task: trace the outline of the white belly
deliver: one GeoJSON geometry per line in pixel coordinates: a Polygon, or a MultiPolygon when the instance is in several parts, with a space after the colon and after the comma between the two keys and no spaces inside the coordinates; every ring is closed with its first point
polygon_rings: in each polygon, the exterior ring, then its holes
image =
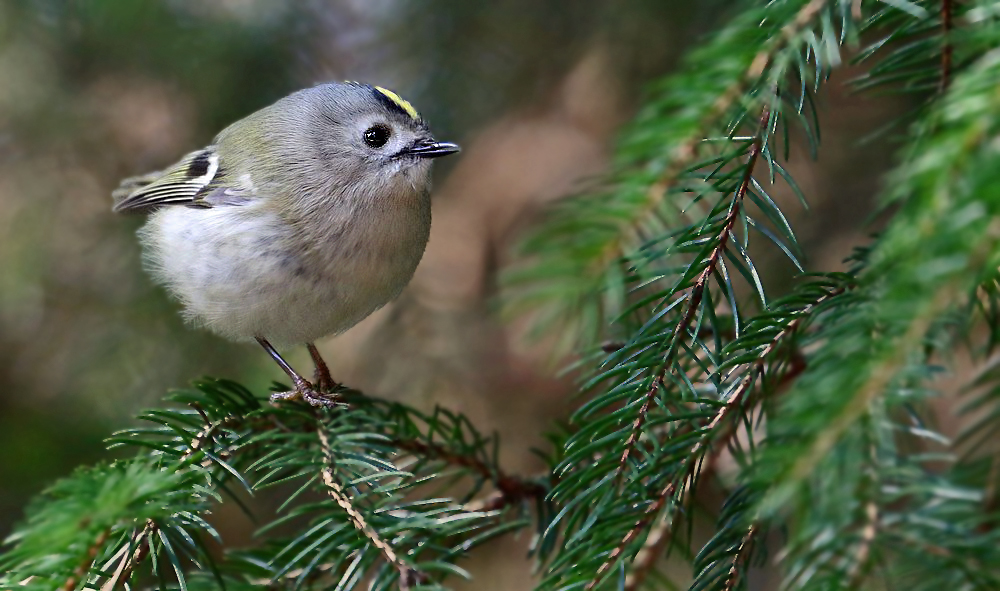
{"type": "Polygon", "coordinates": [[[398,295],[411,277],[423,253],[429,231],[429,212],[416,221],[411,214],[406,219],[354,220],[350,228],[332,229],[324,244],[305,244],[292,227],[258,204],[202,209],[169,206],[154,213],[140,232],[148,270],[182,302],[187,319],[233,340],[247,340],[260,336],[276,344],[300,344],[348,329],[398,295]]]}

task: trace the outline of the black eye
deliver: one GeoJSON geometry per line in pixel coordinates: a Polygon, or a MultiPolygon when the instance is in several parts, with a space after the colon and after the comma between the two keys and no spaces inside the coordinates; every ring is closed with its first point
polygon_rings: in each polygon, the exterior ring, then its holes
{"type": "Polygon", "coordinates": [[[391,131],[386,125],[378,124],[367,129],[364,133],[364,140],[367,145],[373,148],[379,148],[385,145],[391,136],[391,131]]]}

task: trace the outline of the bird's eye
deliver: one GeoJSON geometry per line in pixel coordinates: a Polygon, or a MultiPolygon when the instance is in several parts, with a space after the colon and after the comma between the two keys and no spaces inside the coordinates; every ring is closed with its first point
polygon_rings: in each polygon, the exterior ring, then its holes
{"type": "Polygon", "coordinates": [[[367,145],[373,148],[379,148],[385,145],[391,136],[391,130],[386,125],[378,124],[367,129],[364,133],[364,140],[367,145]]]}

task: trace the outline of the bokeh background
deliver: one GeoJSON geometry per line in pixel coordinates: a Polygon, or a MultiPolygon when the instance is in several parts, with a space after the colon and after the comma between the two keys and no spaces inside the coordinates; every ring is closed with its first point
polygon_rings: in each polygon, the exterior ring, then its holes
{"type": "MultiPolygon", "coordinates": [[[[465,152],[437,164],[432,238],[414,281],[399,300],[346,334],[320,344],[338,379],[374,395],[402,399],[426,409],[438,403],[467,414],[481,429],[500,433],[503,464],[513,472],[531,473],[543,466],[531,449],[546,449],[544,434],[573,408],[573,379],[557,372],[567,360],[554,359],[544,342],[529,341],[525,321],[503,322],[497,312],[497,272],[514,257],[511,247],[550,201],[572,194],[608,167],[616,134],[640,105],[645,86],[675,67],[684,50],[728,17],[729,2],[674,0],[425,0],[304,0],[290,3],[273,0],[0,0],[0,538],[8,534],[30,496],[77,465],[109,457],[102,438],[132,423],[134,414],[202,374],[232,378],[260,391],[282,375],[262,351],[185,328],[174,303],[143,274],[135,232],[143,219],[112,215],[109,194],[120,178],[167,166],[187,151],[202,146],[225,125],[296,89],[323,81],[351,79],[392,87],[422,110],[438,137],[462,143],[465,152]]],[[[809,212],[782,195],[813,269],[834,270],[864,236],[862,223],[873,209],[880,173],[891,159],[890,140],[859,142],[900,105],[891,97],[857,96],[837,82],[822,96],[823,144],[820,164],[796,153],[789,166],[811,201],[809,212]]],[[[524,589],[531,585],[525,538],[499,543],[467,566],[492,589],[524,589]]],[[[221,530],[240,539],[254,528],[237,511],[219,514],[221,530]]],[[[775,256],[773,265],[759,265],[776,291],[787,282],[789,268],[775,256]]],[[[308,368],[305,351],[290,351],[292,364],[308,368]]],[[[841,84],[852,76],[849,67],[835,76],[841,84]]],[[[709,489],[702,503],[715,503],[709,489]]]]}

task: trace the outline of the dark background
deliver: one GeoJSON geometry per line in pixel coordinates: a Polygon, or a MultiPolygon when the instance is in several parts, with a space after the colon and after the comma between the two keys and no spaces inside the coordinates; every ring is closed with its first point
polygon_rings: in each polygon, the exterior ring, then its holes
{"type": "MultiPolygon", "coordinates": [[[[572,378],[555,376],[566,360],[553,360],[545,342],[527,341],[524,321],[500,322],[496,313],[496,274],[512,257],[510,247],[546,203],[572,192],[607,168],[616,133],[641,103],[644,86],[676,66],[680,54],[727,17],[727,2],[576,0],[301,1],[227,0],[208,2],[155,0],[51,1],[0,0],[0,537],[8,534],[30,496],[77,465],[109,457],[102,440],[172,389],[204,374],[232,378],[261,391],[282,374],[260,350],[185,328],[174,303],[143,274],[135,233],[143,218],[112,215],[109,194],[120,178],[169,165],[185,152],[204,145],[225,125],[298,88],[329,80],[352,79],[391,87],[415,104],[441,139],[458,141],[465,152],[437,165],[433,236],[416,278],[398,302],[340,337],[320,343],[338,379],[375,395],[398,398],[426,408],[438,402],[468,415],[482,430],[500,432],[504,466],[527,474],[542,467],[530,450],[545,447],[544,433],[572,407],[572,378]]],[[[838,73],[822,98],[823,144],[819,165],[797,152],[789,165],[813,206],[807,213],[779,190],[813,269],[834,270],[858,241],[891,150],[886,141],[862,146],[857,143],[899,105],[890,99],[854,96],[845,88],[850,71],[838,73]]],[[[494,555],[471,564],[475,576],[504,588],[526,588],[530,570],[524,560],[525,537],[495,546],[494,555]]],[[[224,532],[241,539],[253,528],[239,513],[225,510],[217,517],[224,532]]],[[[779,292],[791,269],[775,256],[762,266],[769,283],[779,292]]],[[[308,356],[296,349],[289,360],[306,369],[308,356]]]]}

